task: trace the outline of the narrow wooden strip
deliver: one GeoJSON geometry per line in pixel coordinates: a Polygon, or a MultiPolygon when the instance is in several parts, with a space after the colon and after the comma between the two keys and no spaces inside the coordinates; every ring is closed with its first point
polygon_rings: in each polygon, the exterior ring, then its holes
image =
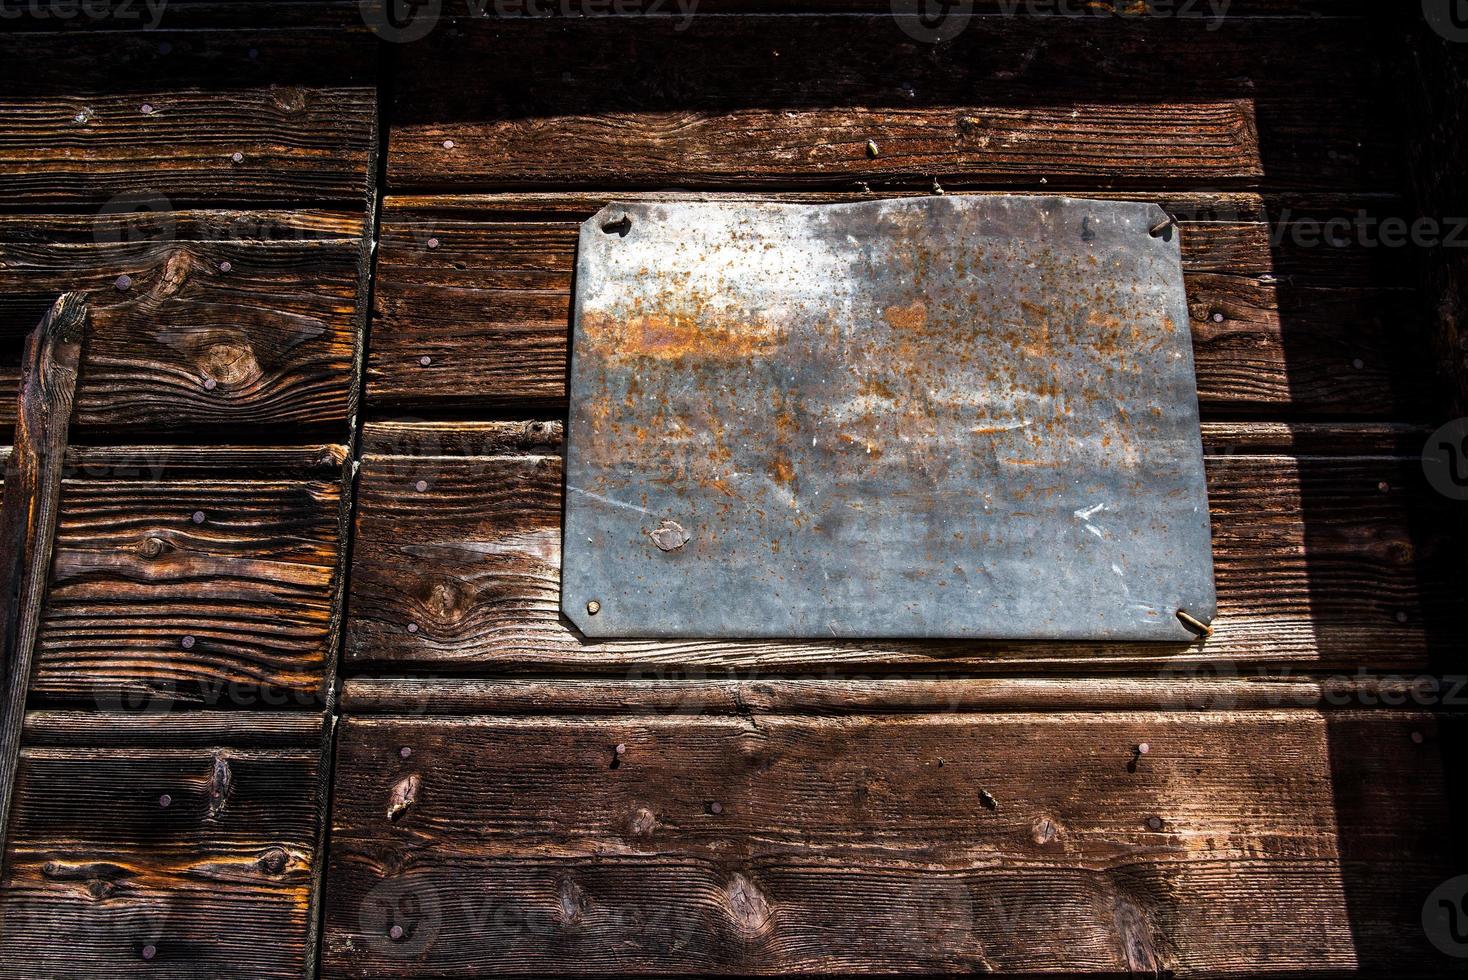
{"type": "Polygon", "coordinates": [[[1201,671],[1149,678],[869,677],[650,680],[577,678],[573,679],[355,677],[344,682],[341,704],[344,711],[396,715],[649,715],[862,714],[1018,711],[1050,712],[1312,708],[1324,710],[1447,706],[1468,708],[1468,677],[1433,677],[1235,678],[1201,671]]]}
{"type": "Polygon", "coordinates": [[[369,422],[363,426],[361,452],[365,455],[442,456],[471,456],[540,454],[560,451],[565,427],[561,420],[538,420],[507,422],[431,422],[412,420],[382,420],[369,422]]]}
{"type": "Polygon", "coordinates": [[[1038,17],[978,18],[948,43],[936,46],[916,40],[891,16],[869,18],[780,16],[715,19],[604,18],[565,22],[512,19],[464,23],[401,49],[387,173],[395,189],[505,188],[539,186],[701,187],[886,184],[919,188],[930,183],[1048,187],[1194,186],[1392,189],[1399,172],[1384,131],[1388,119],[1369,33],[1359,21],[1142,19],[1038,17]],[[457,56],[483,66],[472,85],[460,84],[441,67],[457,56]],[[619,51],[616,59],[585,59],[585,50],[619,51]],[[557,78],[555,86],[529,85],[529,78],[557,78]],[[758,99],[750,98],[750,78],[760,79],[758,99]]]}
{"type": "Polygon", "coordinates": [[[0,849],[3,845],[12,798],[24,711],[50,569],[62,483],[62,470],[78,370],[89,314],[82,295],[67,293],[57,299],[28,339],[22,365],[14,449],[6,464],[3,504],[0,508],[0,615],[0,771],[0,849]]]}
{"type": "Polygon", "coordinates": [[[324,721],[322,715],[305,712],[237,711],[194,711],[127,713],[50,709],[29,711],[26,715],[22,741],[29,747],[85,747],[119,749],[147,747],[169,749],[229,746],[256,748],[318,748],[324,721]]]}
{"type": "Polygon", "coordinates": [[[543,973],[943,971],[1161,973],[1178,976],[1389,970],[1392,963],[1447,970],[1420,927],[1423,897],[1458,869],[1451,859],[1449,786],[1442,767],[1461,743],[1461,717],[1399,712],[1322,712],[1298,710],[1259,711],[972,714],[821,718],[758,714],[748,717],[347,718],[339,743],[323,973],[355,977],[543,973]]]}

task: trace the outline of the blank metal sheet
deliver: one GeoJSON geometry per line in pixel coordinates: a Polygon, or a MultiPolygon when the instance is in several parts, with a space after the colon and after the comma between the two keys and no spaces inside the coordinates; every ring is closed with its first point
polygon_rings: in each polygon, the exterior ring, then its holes
{"type": "Polygon", "coordinates": [[[610,204],[581,227],[576,280],[563,550],[562,610],[588,637],[1007,638],[1189,641],[1196,638],[1177,613],[1207,623],[1216,609],[1191,339],[1177,233],[1156,205],[1043,197],[937,196],[832,205],[648,202],[610,204]]]}

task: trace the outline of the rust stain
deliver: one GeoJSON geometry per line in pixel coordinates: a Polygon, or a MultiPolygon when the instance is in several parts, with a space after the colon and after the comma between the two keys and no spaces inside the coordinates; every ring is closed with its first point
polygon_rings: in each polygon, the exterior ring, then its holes
{"type": "Polygon", "coordinates": [[[915,300],[910,304],[903,306],[895,306],[887,307],[883,312],[883,317],[891,327],[898,330],[917,331],[923,330],[927,322],[927,311],[925,303],[921,300],[915,300]]]}

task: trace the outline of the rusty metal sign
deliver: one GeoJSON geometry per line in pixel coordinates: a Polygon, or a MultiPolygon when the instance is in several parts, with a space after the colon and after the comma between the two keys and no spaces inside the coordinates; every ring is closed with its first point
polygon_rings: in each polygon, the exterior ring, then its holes
{"type": "Polygon", "coordinates": [[[1215,592],[1191,340],[1176,231],[1156,205],[1043,197],[966,196],[827,205],[639,203],[612,204],[582,226],[577,270],[563,556],[562,610],[588,637],[970,637],[1189,641],[1215,614],[1215,592]]]}

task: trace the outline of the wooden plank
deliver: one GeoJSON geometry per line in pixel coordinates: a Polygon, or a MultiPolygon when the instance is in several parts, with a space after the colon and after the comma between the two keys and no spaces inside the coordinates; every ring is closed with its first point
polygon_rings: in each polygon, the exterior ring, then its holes
{"type": "Polygon", "coordinates": [[[1154,973],[1180,976],[1372,970],[1407,963],[1427,972],[1452,966],[1429,946],[1420,926],[1422,898],[1448,874],[1448,795],[1442,768],[1460,721],[1429,714],[1292,711],[939,714],[888,718],[712,717],[346,719],[339,745],[322,975],[334,977],[467,976],[495,972],[537,973],[945,971],[1154,973]]]}
{"type": "Polygon", "coordinates": [[[1213,637],[1202,646],[1074,644],[629,641],[593,643],[580,636],[559,614],[562,472],[559,455],[409,457],[366,455],[360,470],[346,656],[357,667],[518,673],[588,671],[647,677],[717,677],[731,671],[792,672],[875,669],[921,672],[979,670],[1129,670],[1188,672],[1240,670],[1246,664],[1308,664],[1323,669],[1425,670],[1436,655],[1457,650],[1464,600],[1455,585],[1455,555],[1439,531],[1446,503],[1426,487],[1416,458],[1214,455],[1207,458],[1220,612],[1213,637]]]}
{"type": "Polygon", "coordinates": [[[850,715],[998,711],[1066,712],[1177,709],[1223,709],[1252,710],[1286,708],[1340,709],[1462,707],[1468,696],[1468,678],[1420,676],[1252,677],[1181,676],[1171,677],[1095,677],[1082,679],[1037,677],[807,678],[718,679],[472,678],[356,677],[344,681],[341,706],[347,712],[404,715],[629,715],[654,714],[748,716],[752,713],[850,715]]]}
{"type": "MultiPolygon", "coordinates": [[[[15,387],[15,369],[2,354],[19,340],[21,325],[43,307],[45,294],[67,289],[84,290],[94,310],[94,324],[80,379],[77,410],[78,425],[111,430],[146,427],[150,434],[209,426],[262,426],[286,423],[343,429],[349,410],[362,258],[361,217],[226,211],[109,216],[0,216],[0,405],[15,387]]],[[[14,418],[9,407],[0,409],[0,426],[14,418]]]]}
{"type": "Polygon", "coordinates": [[[224,708],[297,709],[321,706],[339,554],[342,465],[263,476],[237,468],[250,462],[250,452],[194,449],[195,463],[135,470],[130,478],[104,465],[96,476],[81,472],[64,482],[53,574],[40,631],[33,696],[140,714],[167,712],[175,702],[224,708]]]}
{"type": "Polygon", "coordinates": [[[28,746],[23,751],[0,903],[7,954],[0,964],[0,977],[163,976],[299,977],[307,975],[309,925],[313,915],[308,896],[320,817],[319,716],[315,732],[295,747],[259,748],[250,737],[203,743],[188,731],[175,740],[150,731],[128,746],[117,731],[102,731],[100,740],[61,747],[28,746]]]}
{"type": "MultiPolygon", "coordinates": [[[[381,228],[367,392],[369,406],[388,411],[474,414],[525,406],[558,410],[564,404],[577,226],[612,198],[582,194],[556,198],[391,198],[381,228]]],[[[1260,202],[1196,195],[1168,200],[1180,215],[1202,214],[1204,221],[1184,220],[1182,239],[1200,393],[1205,414],[1277,413],[1405,417],[1422,417],[1422,365],[1402,338],[1417,331],[1416,299],[1407,287],[1411,272],[1400,250],[1323,246],[1317,227],[1294,218],[1283,225],[1226,217],[1230,212],[1263,213],[1260,202]]],[[[824,200],[856,200],[861,195],[830,195],[824,200]]]]}
{"type": "Polygon", "coordinates": [[[141,714],[106,713],[89,710],[44,710],[27,712],[23,736],[26,746],[113,748],[145,746],[172,749],[225,745],[253,748],[310,748],[319,743],[324,723],[321,713],[252,711],[192,711],[167,714],[141,714]]]}
{"type": "Polygon", "coordinates": [[[0,829],[0,850],[4,846],[28,688],[30,683],[43,602],[50,575],[64,462],[79,362],[88,322],[88,309],[81,295],[69,292],[58,298],[28,338],[21,370],[20,393],[13,451],[6,460],[2,507],[0,511],[0,548],[5,556],[0,567],[0,829]]]}
{"type": "Polygon", "coordinates": [[[935,46],[912,39],[893,17],[750,16],[734,18],[602,18],[579,21],[521,19],[463,22],[399,50],[387,175],[393,189],[577,186],[636,187],[890,184],[925,187],[936,177],[948,184],[1080,187],[1197,186],[1395,189],[1400,170],[1391,156],[1391,128],[1369,33],[1359,20],[1227,19],[1217,24],[1186,18],[979,17],[949,43],[935,46]],[[443,67],[457,58],[480,66],[471,85],[443,67]],[[617,58],[586,58],[588,50],[619,52],[617,58]]]}
{"type": "Polygon", "coordinates": [[[160,196],[176,207],[202,201],[315,203],[336,200],[363,203],[375,117],[375,37],[361,25],[355,30],[178,31],[15,33],[0,36],[0,129],[8,134],[0,150],[0,196],[9,208],[96,204],[124,195],[160,196]]]}

